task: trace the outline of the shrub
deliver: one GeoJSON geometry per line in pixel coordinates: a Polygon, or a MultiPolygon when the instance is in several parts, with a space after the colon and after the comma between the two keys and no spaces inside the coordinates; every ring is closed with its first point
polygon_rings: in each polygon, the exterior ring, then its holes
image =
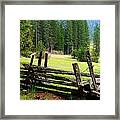
{"type": "Polygon", "coordinates": [[[74,49],[71,54],[72,57],[73,55],[73,58],[76,58],[78,54],[78,50],[76,49],[74,49]]]}
{"type": "Polygon", "coordinates": [[[81,49],[78,49],[77,56],[77,60],[81,62],[86,62],[86,56],[85,51],[82,47],[81,49]]]}
{"type": "Polygon", "coordinates": [[[95,52],[94,51],[94,47],[91,52],[92,63],[93,62],[94,62],[98,63],[99,61],[99,57],[97,53],[95,52]]]}
{"type": "Polygon", "coordinates": [[[20,55],[24,57],[28,57],[29,58],[30,57],[32,52],[27,50],[23,51],[22,50],[20,55]]]}
{"type": "Polygon", "coordinates": [[[38,42],[38,44],[36,50],[36,55],[35,55],[37,59],[39,56],[41,50],[42,52],[42,58],[44,58],[44,54],[46,49],[45,48],[41,40],[38,42]]]}

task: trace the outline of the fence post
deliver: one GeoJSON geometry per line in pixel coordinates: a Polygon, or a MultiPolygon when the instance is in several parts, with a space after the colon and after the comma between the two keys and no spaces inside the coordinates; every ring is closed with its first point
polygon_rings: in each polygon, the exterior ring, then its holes
{"type": "Polygon", "coordinates": [[[42,56],[42,51],[40,51],[38,62],[38,66],[41,66],[41,62],[42,56]]]}
{"type": "Polygon", "coordinates": [[[30,85],[30,87],[32,82],[31,79],[31,74],[32,68],[31,67],[33,62],[34,56],[35,55],[32,55],[30,63],[30,65],[27,72],[27,76],[25,80],[25,85],[27,90],[28,89],[28,85],[30,85]]]}
{"type": "Polygon", "coordinates": [[[48,55],[48,53],[45,53],[45,58],[44,67],[47,67],[48,55]]]}
{"type": "Polygon", "coordinates": [[[93,69],[92,61],[90,55],[89,51],[87,51],[86,54],[87,58],[87,62],[89,69],[90,74],[92,79],[94,90],[96,90],[97,89],[95,77],[93,69]]]}
{"type": "Polygon", "coordinates": [[[83,86],[81,84],[81,76],[79,67],[77,63],[74,63],[72,64],[74,72],[76,79],[79,93],[81,94],[79,94],[81,99],[83,96],[83,86]]]}
{"type": "Polygon", "coordinates": [[[32,65],[34,57],[34,56],[33,54],[30,62],[30,67],[32,65]]]}
{"type": "Polygon", "coordinates": [[[74,63],[72,64],[74,72],[76,79],[76,80],[79,86],[81,81],[81,76],[79,67],[77,63],[74,63]]]}

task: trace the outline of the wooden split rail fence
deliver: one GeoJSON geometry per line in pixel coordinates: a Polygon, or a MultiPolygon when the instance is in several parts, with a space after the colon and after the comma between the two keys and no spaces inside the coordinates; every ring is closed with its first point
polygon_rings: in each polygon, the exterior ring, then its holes
{"type": "Polygon", "coordinates": [[[74,72],[70,71],[59,70],[47,67],[48,55],[48,53],[45,53],[45,58],[44,67],[41,66],[42,52],[41,50],[38,60],[38,66],[32,65],[34,59],[34,55],[33,54],[29,66],[28,64],[24,64],[20,71],[21,77],[24,79],[20,81],[21,90],[25,89],[28,90],[34,89],[36,92],[43,91],[48,91],[55,94],[62,96],[66,99],[100,99],[100,89],[99,91],[100,82],[99,80],[100,76],[95,74],[94,75],[92,63],[89,52],[88,50],[87,55],[87,61],[90,73],[90,74],[85,73],[81,73],[79,67],[77,63],[74,63],[72,64],[74,72]],[[90,80],[83,81],[81,80],[81,76],[90,77],[92,78],[92,81],[90,80]],[[75,76],[75,78],[68,78],[61,76],[64,75],[75,76]]]}

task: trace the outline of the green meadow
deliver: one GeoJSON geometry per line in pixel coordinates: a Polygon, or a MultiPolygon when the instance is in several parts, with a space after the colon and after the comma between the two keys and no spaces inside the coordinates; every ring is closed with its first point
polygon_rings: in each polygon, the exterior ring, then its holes
{"type": "MultiPolygon", "coordinates": [[[[87,62],[79,62],[75,59],[71,59],[73,58],[69,55],[60,55],[52,54],[48,56],[48,67],[62,70],[69,71],[73,71],[72,64],[73,63],[78,63],[79,67],[81,72],[88,73],[89,73],[89,71],[88,67],[87,62]]],[[[94,69],[94,73],[99,74],[100,74],[100,63],[94,63],[93,61],[94,69]]],[[[22,57],[20,59],[21,66],[23,64],[28,64],[30,63],[30,59],[32,58],[28,58],[22,57]]],[[[33,62],[33,65],[37,65],[38,61],[39,60],[35,58],[33,62]]],[[[44,59],[42,59],[42,66],[44,66],[44,59]]]]}

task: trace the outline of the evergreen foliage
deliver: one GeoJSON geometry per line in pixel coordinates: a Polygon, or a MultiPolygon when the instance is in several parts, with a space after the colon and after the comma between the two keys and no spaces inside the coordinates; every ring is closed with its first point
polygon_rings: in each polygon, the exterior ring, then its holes
{"type": "MultiPolygon", "coordinates": [[[[65,54],[70,54],[79,61],[86,61],[85,56],[85,51],[89,49],[90,47],[90,42],[89,29],[88,25],[87,20],[21,20],[20,23],[20,44],[21,56],[29,57],[32,52],[34,52],[39,53],[41,49],[43,51],[47,50],[47,51],[52,53],[53,49],[55,51],[60,51],[64,53],[65,54]]],[[[98,62],[100,48],[99,45],[100,40],[99,26],[96,26],[94,33],[93,41],[94,47],[93,51],[94,61],[98,62]]]]}
{"type": "Polygon", "coordinates": [[[32,40],[33,42],[34,31],[33,30],[31,21],[23,20],[20,22],[20,51],[21,49],[20,53],[21,51],[21,56],[29,57],[32,52],[33,44],[32,40]]]}
{"type": "Polygon", "coordinates": [[[94,62],[98,62],[99,61],[100,51],[100,25],[98,25],[100,24],[96,25],[94,32],[93,41],[93,60],[94,62]]]}

